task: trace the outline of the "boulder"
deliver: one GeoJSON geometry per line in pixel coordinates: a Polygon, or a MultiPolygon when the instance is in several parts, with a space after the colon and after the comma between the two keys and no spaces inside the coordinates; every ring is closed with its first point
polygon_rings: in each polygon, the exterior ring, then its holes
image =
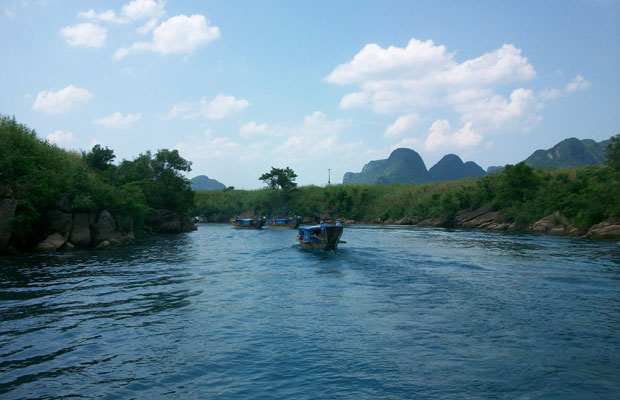
{"type": "Polygon", "coordinates": [[[395,220],[389,218],[384,221],[383,220],[383,224],[388,225],[393,225],[395,224],[395,220]]]}
{"type": "Polygon", "coordinates": [[[12,233],[12,222],[16,207],[18,201],[14,199],[1,199],[0,202],[0,253],[4,250],[8,244],[12,233]]]}
{"type": "Polygon", "coordinates": [[[68,241],[64,243],[64,244],[60,249],[61,251],[68,252],[74,251],[77,248],[70,242],[68,241]]]}
{"type": "Polygon", "coordinates": [[[573,236],[579,234],[579,229],[568,221],[569,220],[558,211],[557,211],[552,214],[541,219],[532,225],[532,230],[537,233],[543,234],[560,235],[566,235],[573,236]]]}
{"type": "Polygon", "coordinates": [[[107,210],[103,210],[99,215],[94,225],[94,230],[93,235],[95,243],[98,244],[102,242],[107,241],[117,236],[116,226],[116,222],[114,218],[107,210]]]}
{"type": "Polygon", "coordinates": [[[110,241],[104,240],[96,246],[96,249],[101,250],[106,250],[111,248],[111,244],[110,241]]]}
{"type": "Polygon", "coordinates": [[[620,239],[620,219],[609,219],[598,224],[592,226],[587,232],[586,237],[598,239],[620,239]]]}
{"type": "Polygon", "coordinates": [[[36,252],[46,252],[55,251],[61,248],[65,243],[69,237],[69,233],[61,233],[57,232],[50,235],[36,246],[36,252]]]}
{"type": "Polygon", "coordinates": [[[73,224],[69,240],[72,244],[78,247],[88,247],[90,243],[91,237],[89,226],[89,215],[84,213],[78,213],[73,216],[73,224]]]}
{"type": "Polygon", "coordinates": [[[170,210],[162,209],[157,209],[154,213],[147,221],[147,225],[151,227],[155,233],[177,233],[181,232],[181,220],[178,215],[174,212],[170,210]]]}
{"type": "Polygon", "coordinates": [[[474,219],[482,216],[491,212],[491,206],[484,206],[474,211],[468,212],[462,211],[458,213],[455,217],[455,223],[460,226],[461,226],[465,223],[474,219]]]}
{"type": "Polygon", "coordinates": [[[446,222],[446,220],[441,218],[428,218],[423,220],[418,223],[418,226],[425,227],[439,227],[443,226],[446,222]]]}
{"type": "Polygon", "coordinates": [[[396,226],[397,225],[414,225],[418,222],[418,218],[416,217],[405,217],[403,218],[395,221],[396,226]]]}
{"type": "Polygon", "coordinates": [[[42,219],[44,226],[46,232],[53,233],[57,232],[63,234],[70,233],[72,228],[73,222],[73,215],[71,214],[62,212],[58,210],[44,210],[42,214],[43,214],[43,219],[42,219]]]}

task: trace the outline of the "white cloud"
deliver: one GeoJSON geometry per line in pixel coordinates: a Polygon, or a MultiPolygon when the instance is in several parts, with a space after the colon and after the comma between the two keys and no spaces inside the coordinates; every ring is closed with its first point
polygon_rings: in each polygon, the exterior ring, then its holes
{"type": "Polygon", "coordinates": [[[109,23],[115,23],[119,24],[128,22],[127,20],[119,16],[112,10],[107,10],[103,12],[98,13],[91,9],[85,12],[83,11],[78,13],[79,17],[88,19],[92,20],[96,20],[109,23]]]}
{"type": "Polygon", "coordinates": [[[264,123],[262,124],[258,124],[253,121],[249,121],[251,122],[246,123],[241,126],[239,130],[239,134],[244,138],[249,138],[256,135],[263,135],[267,133],[268,126],[264,123]]]}
{"type": "Polygon", "coordinates": [[[542,117],[538,116],[536,113],[541,104],[532,91],[521,88],[513,91],[510,96],[509,100],[499,95],[494,95],[471,103],[461,104],[455,108],[461,113],[461,119],[464,123],[469,122],[473,122],[481,129],[491,129],[509,125],[512,127],[521,127],[527,130],[540,121],[542,117]]]}
{"type": "Polygon", "coordinates": [[[199,103],[187,102],[183,102],[175,104],[164,119],[171,119],[179,117],[183,119],[189,119],[201,116],[212,120],[224,118],[233,115],[251,105],[246,99],[237,99],[233,96],[220,94],[208,102],[203,96],[199,103]]]}
{"type": "Polygon", "coordinates": [[[82,104],[86,103],[94,96],[87,90],[70,85],[56,92],[49,90],[39,92],[32,107],[33,110],[40,111],[51,114],[61,114],[73,110],[82,104]]]}
{"type": "Polygon", "coordinates": [[[185,15],[180,15],[170,18],[162,23],[153,30],[153,37],[151,42],[135,42],[131,46],[118,49],[114,54],[114,58],[118,60],[132,53],[144,51],[150,51],[157,52],[163,55],[174,54],[191,54],[199,47],[220,37],[219,27],[210,26],[206,18],[202,15],[193,15],[189,17],[185,15]]]}
{"type": "Polygon", "coordinates": [[[356,93],[351,93],[344,96],[343,97],[340,102],[340,108],[345,109],[362,107],[368,104],[370,100],[370,95],[365,92],[354,92],[356,93]]]}
{"type": "Polygon", "coordinates": [[[568,93],[585,90],[591,86],[591,83],[583,78],[584,77],[580,75],[576,75],[572,80],[572,81],[565,86],[565,91],[568,93]]]}
{"type": "MultiPolygon", "coordinates": [[[[449,52],[444,45],[436,45],[432,40],[422,41],[412,38],[405,47],[390,46],[385,48],[375,44],[368,44],[349,61],[337,66],[324,80],[339,85],[356,85],[360,90],[345,95],[340,102],[340,108],[370,107],[377,113],[390,114],[397,113],[402,115],[384,133],[384,137],[397,137],[412,127],[414,120],[404,115],[420,114],[427,109],[434,109],[450,114],[457,113],[464,130],[448,134],[436,129],[427,144],[432,147],[438,142],[458,144],[475,142],[486,130],[511,126],[530,127],[540,119],[537,113],[542,104],[531,90],[513,88],[509,99],[495,93],[496,88],[503,90],[512,83],[536,78],[536,71],[519,49],[511,44],[505,44],[494,50],[461,62],[456,61],[456,52],[449,52]]],[[[546,96],[552,96],[553,92],[546,92],[546,96]]]]}
{"type": "Polygon", "coordinates": [[[63,27],[60,31],[60,33],[68,44],[72,46],[81,46],[94,48],[103,46],[106,38],[106,29],[91,23],[81,23],[76,25],[63,27]]]}
{"type": "Polygon", "coordinates": [[[405,138],[392,147],[394,148],[403,147],[418,148],[422,147],[427,151],[433,151],[451,149],[461,149],[474,147],[479,145],[483,137],[473,129],[471,122],[466,123],[458,131],[452,131],[450,123],[446,120],[436,120],[429,129],[429,133],[423,141],[416,138],[405,138]]]}
{"type": "Polygon", "coordinates": [[[411,130],[414,126],[420,122],[420,116],[416,114],[407,114],[401,116],[392,124],[388,127],[384,133],[384,136],[390,138],[397,137],[411,130]]]}
{"type": "Polygon", "coordinates": [[[212,101],[208,102],[203,98],[200,103],[200,113],[209,119],[221,119],[232,115],[242,110],[251,104],[245,99],[237,99],[233,96],[228,96],[220,94],[213,99],[212,101]]]}
{"type": "Polygon", "coordinates": [[[153,0],[134,0],[122,6],[122,13],[128,18],[132,20],[136,20],[150,18],[157,18],[163,15],[165,2],[157,2],[153,0]]]}
{"type": "Polygon", "coordinates": [[[293,159],[302,156],[314,156],[330,154],[360,147],[361,142],[349,143],[341,143],[338,139],[339,134],[351,124],[350,120],[339,119],[335,120],[329,120],[325,114],[318,110],[310,115],[306,116],[302,124],[293,127],[287,130],[291,133],[286,140],[272,151],[272,155],[284,158],[293,159]]]}
{"type": "Polygon", "coordinates": [[[141,119],[141,113],[123,115],[119,112],[112,114],[112,115],[94,120],[94,123],[103,126],[107,128],[127,128],[133,124],[141,119]]]}
{"type": "Polygon", "coordinates": [[[164,119],[172,119],[180,116],[184,119],[189,119],[194,118],[199,116],[199,114],[196,110],[196,105],[192,103],[188,102],[183,102],[173,105],[173,106],[168,114],[164,119]]]}
{"type": "Polygon", "coordinates": [[[45,140],[50,143],[53,143],[60,147],[65,147],[70,145],[74,142],[74,138],[72,132],[64,132],[60,130],[56,130],[56,131],[46,136],[45,140]]]}
{"type": "Polygon", "coordinates": [[[225,137],[214,137],[210,129],[200,136],[191,138],[188,140],[177,143],[174,148],[178,150],[185,158],[193,160],[216,159],[227,159],[236,154],[239,148],[239,144],[225,137]]]}

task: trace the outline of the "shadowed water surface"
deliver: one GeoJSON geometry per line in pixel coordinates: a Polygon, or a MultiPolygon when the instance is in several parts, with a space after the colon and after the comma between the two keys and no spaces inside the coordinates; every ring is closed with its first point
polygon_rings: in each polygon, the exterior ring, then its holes
{"type": "Polygon", "coordinates": [[[236,230],[227,225],[201,225],[196,233],[145,240],[137,245],[112,251],[2,258],[0,262],[0,398],[92,398],[115,399],[142,398],[513,398],[546,399],[618,398],[620,394],[620,248],[614,243],[536,236],[396,227],[357,226],[344,228],[344,244],[333,254],[308,253],[295,247],[294,230],[236,230]]]}

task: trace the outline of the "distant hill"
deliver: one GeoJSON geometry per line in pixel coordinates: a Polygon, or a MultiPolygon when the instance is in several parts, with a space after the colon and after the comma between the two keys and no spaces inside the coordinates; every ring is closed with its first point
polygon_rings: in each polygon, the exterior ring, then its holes
{"type": "Polygon", "coordinates": [[[580,140],[576,138],[570,138],[562,141],[551,148],[546,150],[537,150],[524,161],[533,168],[538,168],[548,170],[562,168],[579,167],[604,163],[606,158],[604,150],[609,140],[598,142],[591,139],[580,140]]]}
{"type": "Polygon", "coordinates": [[[204,190],[216,190],[225,189],[226,187],[225,185],[214,179],[211,179],[204,175],[200,175],[195,177],[190,180],[191,184],[193,190],[197,191],[204,190]]]}
{"type": "Polygon", "coordinates": [[[473,162],[469,161],[465,163],[456,155],[450,154],[445,156],[436,164],[430,168],[429,173],[430,181],[435,182],[449,181],[463,179],[469,177],[480,177],[485,175],[485,171],[480,166],[473,162]]]}
{"type": "Polygon", "coordinates": [[[454,180],[485,175],[484,169],[472,162],[463,163],[459,157],[452,154],[446,156],[428,171],[419,154],[414,150],[406,148],[400,148],[393,151],[388,159],[371,161],[365,165],[360,173],[347,172],[343,177],[343,184],[413,184],[454,180]]]}

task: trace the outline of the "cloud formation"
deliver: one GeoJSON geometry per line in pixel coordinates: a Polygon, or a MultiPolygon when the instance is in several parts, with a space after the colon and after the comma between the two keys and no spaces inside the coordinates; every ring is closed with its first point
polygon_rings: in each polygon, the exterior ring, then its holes
{"type": "Polygon", "coordinates": [[[127,128],[136,122],[140,120],[142,116],[140,113],[134,114],[130,114],[124,115],[119,112],[112,114],[112,115],[94,120],[94,123],[109,128],[122,129],[127,128]]]}
{"type": "Polygon", "coordinates": [[[249,100],[241,99],[237,99],[233,96],[220,94],[210,101],[203,97],[199,103],[185,102],[174,104],[165,119],[170,119],[180,117],[183,119],[189,119],[201,116],[213,120],[220,119],[231,116],[250,106],[249,100]]]}
{"type": "Polygon", "coordinates": [[[417,114],[411,113],[413,114],[408,114],[398,117],[396,121],[387,128],[384,134],[385,137],[389,138],[398,137],[404,133],[410,132],[412,128],[420,122],[420,116],[417,114]]]}
{"type": "Polygon", "coordinates": [[[61,28],[60,33],[64,38],[67,43],[71,46],[82,46],[92,48],[102,47],[106,38],[106,29],[97,25],[90,23],[81,23],[73,26],[68,26],[61,28]]]}
{"type": "Polygon", "coordinates": [[[405,47],[390,46],[385,49],[376,44],[368,44],[349,61],[337,66],[324,80],[337,85],[356,85],[358,90],[342,96],[340,103],[341,109],[360,108],[370,108],[379,114],[401,114],[394,123],[387,127],[383,135],[387,138],[410,136],[401,140],[423,144],[428,151],[448,146],[460,148],[479,146],[485,133],[498,132],[505,129],[527,131],[543,119],[539,114],[545,103],[563,95],[588,88],[591,84],[579,74],[562,89],[547,89],[537,94],[518,85],[536,78],[536,71],[520,49],[511,44],[505,44],[494,50],[461,62],[456,61],[455,52],[449,52],[444,45],[436,45],[432,40],[422,41],[412,38],[405,47]],[[434,123],[430,126],[423,139],[418,138],[414,125],[420,124],[422,112],[435,113],[434,123]],[[453,130],[450,123],[442,114],[458,116],[459,129],[453,130]],[[507,87],[510,93],[508,97],[497,92],[505,92],[507,87]]]}
{"type": "Polygon", "coordinates": [[[51,114],[62,114],[73,110],[86,103],[94,96],[87,90],[70,85],[56,92],[49,90],[39,92],[32,107],[33,110],[39,111],[51,114]]]}
{"type": "Polygon", "coordinates": [[[190,16],[182,15],[178,15],[163,22],[153,30],[152,40],[149,42],[136,42],[128,47],[123,47],[117,50],[114,55],[114,59],[119,60],[132,53],[147,51],[157,52],[163,55],[174,54],[191,54],[199,47],[220,37],[219,27],[210,26],[208,20],[202,15],[194,15],[190,16]]]}
{"type": "Polygon", "coordinates": [[[405,48],[390,46],[386,50],[375,44],[366,45],[352,60],[337,67],[324,79],[328,82],[340,85],[356,84],[362,90],[345,95],[340,102],[342,109],[369,105],[378,113],[407,112],[414,108],[424,108],[449,105],[459,101],[464,96],[482,96],[488,93],[488,89],[496,85],[516,81],[532,80],[536,75],[534,68],[515,46],[507,43],[498,49],[458,64],[454,58],[455,53],[449,53],[443,45],[436,45],[430,40],[423,42],[412,38],[405,48]]]}
{"type": "Polygon", "coordinates": [[[56,131],[46,136],[45,140],[50,143],[55,144],[60,147],[65,147],[70,145],[74,142],[74,138],[72,132],[64,132],[60,130],[56,130],[56,131]]]}

